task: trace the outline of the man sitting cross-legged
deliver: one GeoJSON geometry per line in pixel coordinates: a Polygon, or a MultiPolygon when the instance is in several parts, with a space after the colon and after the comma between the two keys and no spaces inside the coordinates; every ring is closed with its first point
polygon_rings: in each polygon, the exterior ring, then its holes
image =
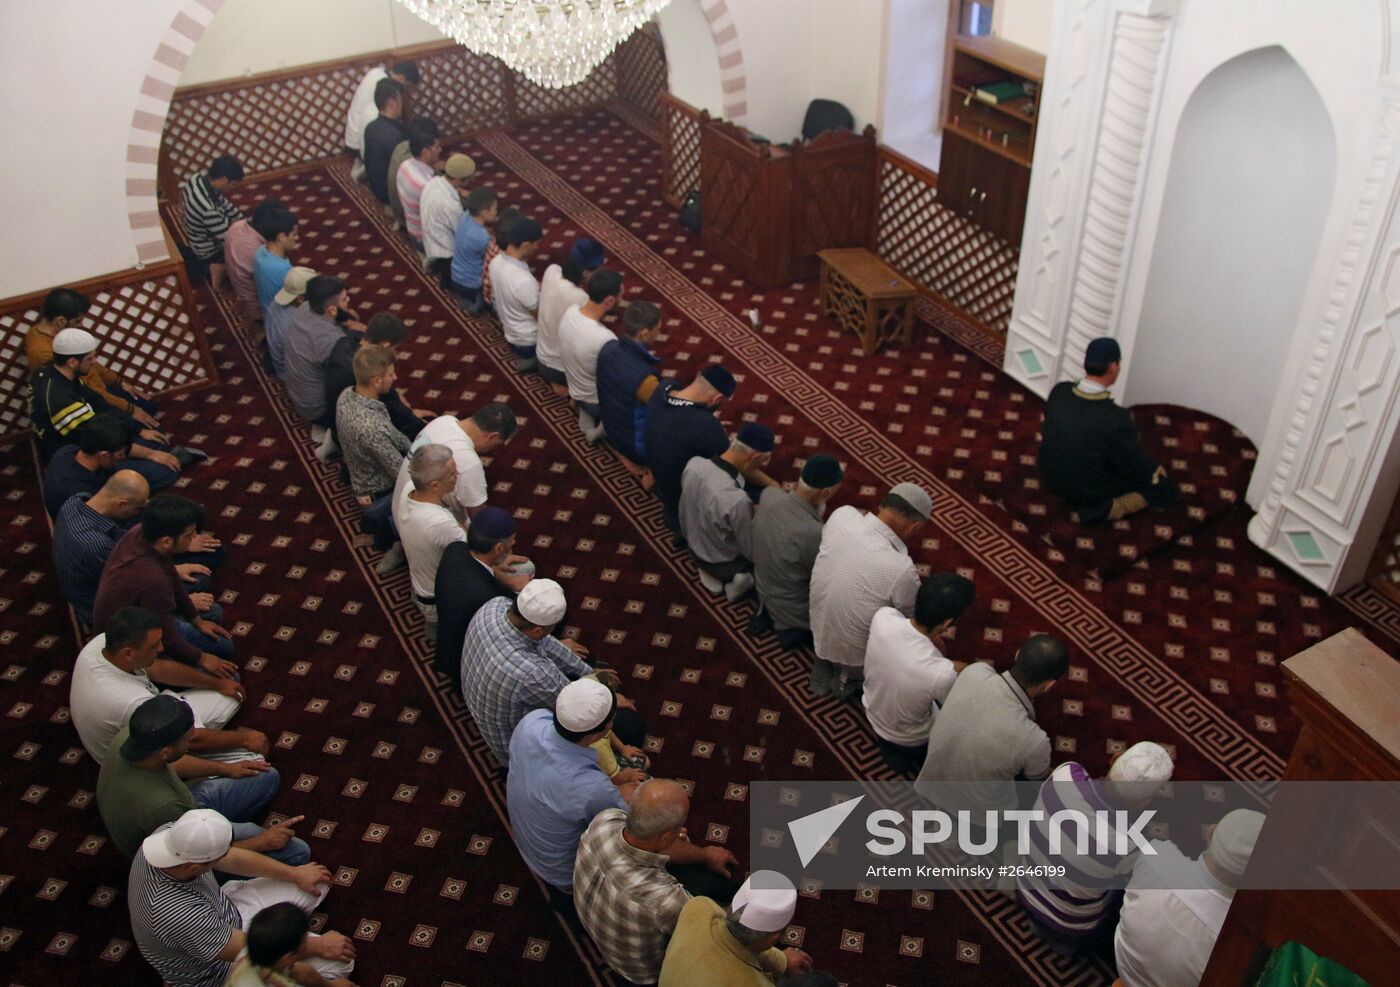
{"type": "Polygon", "coordinates": [[[444,549],[437,571],[433,596],[438,602],[435,665],[439,673],[449,678],[457,692],[461,692],[461,664],[463,644],[468,627],[480,608],[495,597],[514,597],[532,579],[534,568],[524,557],[511,554],[517,536],[515,520],[506,510],[487,506],[474,514],[465,542],[455,541],[444,549]]]}
{"type": "Polygon", "coordinates": [[[325,972],[317,965],[326,949],[310,931],[310,917],[293,903],[283,902],[264,907],[246,925],[246,952],[235,965],[223,987],[286,987],[289,983],[313,987],[355,987],[350,982],[332,971],[325,972]]]}
{"type": "Polygon", "coordinates": [[[712,458],[693,457],[685,467],[679,509],[680,528],[695,558],[702,584],[713,594],[724,593],[731,603],[746,595],[753,586],[752,564],[754,503],[745,491],[745,477],[762,475],[762,467],[770,461],[774,444],[774,432],[759,423],[746,422],[726,451],[712,458]]]}
{"type": "Polygon", "coordinates": [[[1167,507],[1179,498],[1179,489],[1163,468],[1144,451],[1130,412],[1114,403],[1109,390],[1119,377],[1122,353],[1116,340],[1106,337],[1092,340],[1085,351],[1085,377],[1077,382],[1064,381],[1054,386],[1047,400],[1037,459],[1038,469],[1048,488],[1072,508],[1079,523],[1114,521],[1150,507],[1167,507]]]}
{"type": "Polygon", "coordinates": [[[689,842],[685,825],[691,803],[683,787],[672,780],[654,778],[640,783],[627,809],[607,808],[594,817],[581,839],[573,871],[573,894],[578,916],[606,960],[615,970],[634,984],[656,983],[667,944],[681,911],[694,894],[727,904],[736,889],[732,879],[739,863],[731,852],[718,846],[700,846],[689,842]]]}
{"type": "MultiPolygon", "coordinates": [[[[243,927],[264,909],[285,901],[310,914],[330,892],[331,872],[317,862],[292,867],[264,855],[233,846],[232,825],[213,809],[187,811],[180,819],[147,837],[133,859],[129,874],[127,900],[134,938],[141,953],[170,987],[218,987],[223,984],[246,945],[243,927]],[[242,878],[220,886],[212,875],[215,870],[242,878]]],[[[322,935],[307,945],[319,977],[342,978],[353,967],[354,949],[348,938],[334,932],[322,935]]]]}
{"type": "Polygon", "coordinates": [[[124,535],[107,559],[93,605],[93,629],[100,634],[115,611],[126,606],[140,606],[157,614],[163,623],[165,653],[177,661],[220,677],[237,677],[233,661],[234,647],[231,635],[219,624],[223,611],[209,593],[190,594],[172,559],[187,552],[205,516],[201,505],[175,494],[162,494],[152,498],[139,515],[140,522],[124,535]]]}
{"type": "MultiPolygon", "coordinates": [[[[188,755],[197,728],[193,710],[182,698],[162,693],[147,699],[133,711],[127,725],[117,734],[99,772],[96,794],[99,808],[109,835],[122,853],[132,858],[144,839],[161,826],[178,820],[185,812],[203,807],[219,809],[201,802],[184,780],[206,777],[209,770],[223,765],[188,755]]],[[[250,821],[240,821],[232,816],[234,846],[264,854],[294,867],[310,861],[310,848],[296,836],[293,827],[303,818],[299,816],[267,828],[250,821]]]]}

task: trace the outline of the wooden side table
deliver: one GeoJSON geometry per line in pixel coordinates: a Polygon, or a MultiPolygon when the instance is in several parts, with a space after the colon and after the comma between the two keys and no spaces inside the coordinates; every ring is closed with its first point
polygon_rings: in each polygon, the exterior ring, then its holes
{"type": "Polygon", "coordinates": [[[824,311],[860,338],[865,355],[873,354],[886,342],[907,343],[912,337],[914,303],[918,296],[918,289],[870,251],[863,249],[828,249],[817,252],[821,262],[821,297],[824,311]]]}

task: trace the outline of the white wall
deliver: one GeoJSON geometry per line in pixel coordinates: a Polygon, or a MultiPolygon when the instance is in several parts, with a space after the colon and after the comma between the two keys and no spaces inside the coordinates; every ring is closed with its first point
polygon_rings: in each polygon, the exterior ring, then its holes
{"type": "Polygon", "coordinates": [[[1041,53],[1049,52],[1054,0],[994,0],[992,33],[1006,40],[1041,53]]]}
{"type": "Polygon", "coordinates": [[[1336,147],[1326,109],[1299,66],[1277,46],[1244,54],[1211,72],[1192,95],[1181,117],[1168,177],[1125,399],[1131,403],[1167,402],[1205,410],[1234,424],[1259,446],[1267,433],[1271,400],[1283,372],[1334,186],[1336,147]]]}
{"type": "Polygon", "coordinates": [[[697,0],[672,0],[657,16],[664,43],[667,63],[669,88],[672,95],[699,109],[707,110],[712,117],[722,117],[724,99],[717,53],[708,21],[697,0]]]}
{"type": "MultiPolygon", "coordinates": [[[[812,44],[809,63],[809,97],[835,100],[846,106],[854,117],[857,132],[868,125],[878,125],[881,114],[881,67],[884,60],[886,0],[808,0],[805,15],[811,23],[812,44]]],[[[797,117],[798,132],[807,105],[804,101],[797,117]]]]}
{"type": "Polygon", "coordinates": [[[145,0],[141,3],[96,3],[89,0],[45,0],[41,3],[5,3],[0,9],[0,115],[5,124],[5,141],[0,153],[0,211],[7,232],[0,239],[0,298],[131,268],[137,261],[127,217],[125,153],[138,93],[152,57],[181,5],[181,0],[145,0]]]}
{"type": "Polygon", "coordinates": [[[888,0],[885,28],[882,110],[879,139],[884,143],[936,172],[939,159],[941,126],[939,117],[944,79],[944,65],[950,0],[888,0]]]}
{"type": "Polygon", "coordinates": [[[227,0],[201,39],[181,77],[181,85],[191,85],[361,54],[373,51],[440,40],[442,34],[394,0],[227,0]]]}

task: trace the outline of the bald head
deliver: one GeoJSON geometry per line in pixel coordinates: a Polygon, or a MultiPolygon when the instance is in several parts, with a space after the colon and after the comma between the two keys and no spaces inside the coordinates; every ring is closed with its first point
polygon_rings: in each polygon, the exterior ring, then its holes
{"type": "Polygon", "coordinates": [[[96,511],[115,520],[127,520],[133,517],[145,507],[150,497],[150,489],[147,480],[138,472],[127,469],[117,471],[88,503],[96,511]]]}
{"type": "Polygon", "coordinates": [[[627,816],[626,831],[640,841],[651,841],[677,832],[684,827],[690,806],[689,799],[684,789],[676,782],[666,779],[653,778],[642,783],[635,792],[627,816]]]}

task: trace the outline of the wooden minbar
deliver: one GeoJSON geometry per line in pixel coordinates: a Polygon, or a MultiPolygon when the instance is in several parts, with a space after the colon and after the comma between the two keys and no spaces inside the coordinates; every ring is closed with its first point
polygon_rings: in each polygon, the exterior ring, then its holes
{"type": "MultiPolygon", "coordinates": [[[[1284,781],[1400,781],[1400,663],[1350,628],[1287,660],[1283,666],[1291,703],[1303,726],[1284,775],[1284,781]]],[[[1400,951],[1400,891],[1341,889],[1333,890],[1238,890],[1200,987],[1243,987],[1252,983],[1270,949],[1293,940],[1355,972],[1375,986],[1394,983],[1400,951]]],[[[1377,853],[1400,857],[1400,813],[1372,813],[1348,818],[1346,826],[1318,835],[1296,825],[1278,829],[1265,823],[1254,852],[1276,859],[1317,860],[1309,869],[1325,887],[1328,874],[1356,866],[1358,852],[1373,864],[1377,853]]]]}
{"type": "Polygon", "coordinates": [[[827,131],[811,141],[778,146],[754,139],[744,128],[725,121],[706,121],[702,126],[700,155],[702,244],[708,254],[760,288],[767,289],[817,276],[817,252],[830,247],[873,247],[877,148],[873,126],[858,134],[837,130],[827,131]]]}

